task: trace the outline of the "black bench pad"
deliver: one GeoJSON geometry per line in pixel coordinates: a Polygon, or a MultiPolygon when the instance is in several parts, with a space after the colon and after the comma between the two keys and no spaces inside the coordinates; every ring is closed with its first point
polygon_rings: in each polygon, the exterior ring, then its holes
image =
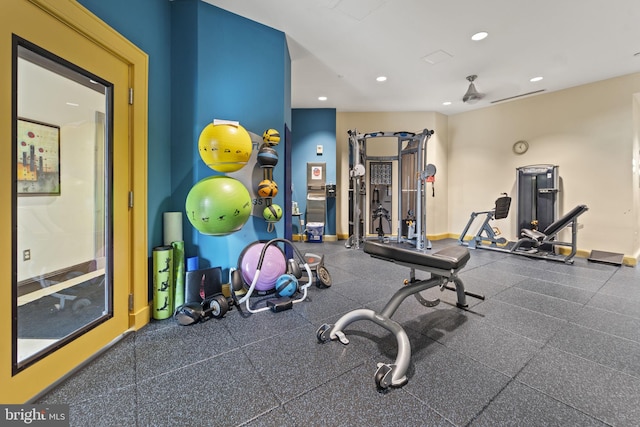
{"type": "Polygon", "coordinates": [[[363,250],[372,256],[385,259],[392,262],[398,261],[405,263],[445,270],[457,270],[465,266],[467,262],[470,258],[470,254],[467,248],[462,246],[450,246],[433,253],[427,253],[416,250],[413,246],[406,244],[383,243],[370,241],[365,241],[363,250]]]}

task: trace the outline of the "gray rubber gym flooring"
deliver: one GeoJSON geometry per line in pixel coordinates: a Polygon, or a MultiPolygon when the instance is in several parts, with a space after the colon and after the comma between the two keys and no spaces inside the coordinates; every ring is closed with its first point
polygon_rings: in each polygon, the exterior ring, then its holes
{"type": "MultiPolygon", "coordinates": [[[[71,426],[175,426],[179,425],[246,426],[638,426],[640,413],[640,269],[592,263],[578,257],[572,265],[483,250],[471,250],[471,259],[461,274],[468,291],[486,294],[485,302],[469,298],[470,312],[453,307],[455,292],[432,289],[423,293],[425,297],[440,296],[444,302],[433,308],[422,307],[413,296],[404,301],[393,318],[407,330],[413,350],[407,385],[383,394],[376,391],[374,376],[377,362],[391,363],[396,357],[396,340],[385,330],[369,321],[356,321],[345,330],[351,342],[347,347],[336,341],[318,344],[315,331],[322,323],[334,323],[344,312],[364,306],[380,310],[409,274],[409,269],[370,257],[361,250],[347,249],[341,242],[297,243],[300,250],[324,254],[334,285],[328,289],[309,288],[309,299],[282,313],[262,312],[243,319],[235,309],[222,318],[191,326],[178,326],[173,320],[157,321],[130,335],[36,402],[69,404],[71,426]]],[[[455,241],[433,241],[434,251],[455,241]]]]}

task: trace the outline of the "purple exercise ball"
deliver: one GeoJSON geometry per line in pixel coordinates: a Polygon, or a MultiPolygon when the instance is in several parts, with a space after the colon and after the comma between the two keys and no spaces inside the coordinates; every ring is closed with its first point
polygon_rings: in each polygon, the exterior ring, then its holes
{"type": "MultiPolygon", "coordinates": [[[[277,279],[286,272],[286,260],[284,254],[281,249],[274,245],[270,245],[267,249],[262,265],[259,278],[256,284],[255,290],[259,292],[264,292],[274,290],[277,279]]],[[[254,278],[260,255],[265,243],[255,242],[248,246],[240,256],[239,265],[245,284],[250,285],[254,278]]]]}

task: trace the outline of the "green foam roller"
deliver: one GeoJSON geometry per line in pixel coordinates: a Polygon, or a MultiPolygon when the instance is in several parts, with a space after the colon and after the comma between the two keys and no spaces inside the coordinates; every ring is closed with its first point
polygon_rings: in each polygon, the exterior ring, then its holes
{"type": "Polygon", "coordinates": [[[178,307],[184,303],[185,295],[185,264],[184,245],[184,241],[176,241],[171,243],[173,250],[173,265],[174,267],[173,272],[174,282],[174,306],[178,307]]]}
{"type": "Polygon", "coordinates": [[[173,246],[160,246],[153,249],[152,257],[153,269],[153,318],[159,320],[170,318],[173,314],[173,295],[174,291],[173,280],[173,246]]]}

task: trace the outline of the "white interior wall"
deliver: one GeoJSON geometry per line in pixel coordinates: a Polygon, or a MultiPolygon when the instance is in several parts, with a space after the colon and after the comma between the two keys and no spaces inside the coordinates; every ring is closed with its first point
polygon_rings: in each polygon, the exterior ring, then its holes
{"type": "Polygon", "coordinates": [[[105,99],[103,95],[26,61],[20,60],[18,82],[18,116],[25,118],[60,126],[60,166],[61,196],[31,196],[17,197],[17,216],[18,281],[35,277],[95,259],[95,199],[94,195],[95,175],[95,111],[105,112],[105,99]],[[23,261],[22,254],[27,248],[31,251],[31,260],[23,261]],[[69,106],[65,102],[74,102],[79,106],[69,106]]]}
{"type": "Polygon", "coordinates": [[[30,249],[32,259],[24,262],[19,255],[18,281],[38,276],[94,259],[95,246],[94,225],[94,181],[93,142],[95,131],[93,124],[85,124],[78,126],[65,126],[61,128],[61,163],[60,167],[61,183],[61,196],[40,196],[18,197],[18,253],[22,254],[23,249],[30,249]]]}

